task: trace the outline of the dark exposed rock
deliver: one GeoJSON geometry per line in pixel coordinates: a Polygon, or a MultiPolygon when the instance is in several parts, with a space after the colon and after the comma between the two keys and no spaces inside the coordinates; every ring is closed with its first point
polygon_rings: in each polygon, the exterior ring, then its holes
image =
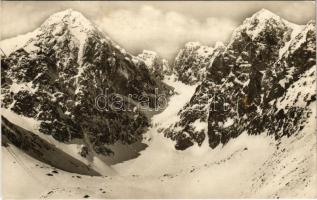
{"type": "Polygon", "coordinates": [[[224,45],[220,42],[216,44],[215,48],[204,46],[197,42],[189,42],[185,44],[184,48],[180,49],[176,57],[174,62],[173,69],[179,80],[187,84],[193,84],[197,83],[205,79],[207,69],[208,69],[210,64],[217,55],[225,49],[224,45]]]}
{"type": "Polygon", "coordinates": [[[136,57],[134,58],[137,59],[141,62],[145,62],[144,63],[152,74],[158,79],[163,79],[165,75],[170,75],[172,72],[167,60],[165,59],[163,59],[155,52],[147,50],[143,50],[143,52],[136,57]]]}
{"type": "Polygon", "coordinates": [[[264,132],[274,135],[276,139],[298,133],[311,111],[309,97],[315,100],[316,93],[311,89],[315,83],[310,75],[315,73],[314,69],[316,64],[316,38],[314,22],[309,22],[305,27],[292,24],[284,20],[267,10],[261,10],[250,18],[246,19],[242,25],[235,30],[231,39],[225,50],[219,53],[209,65],[206,77],[197,88],[192,98],[179,113],[180,120],[163,131],[166,136],[177,141],[188,140],[199,145],[208,138],[210,148],[214,148],[220,144],[226,144],[231,138],[235,138],[244,132],[251,134],[259,134],[264,132]],[[198,123],[205,123],[206,127],[199,131],[194,129],[198,123]],[[281,108],[285,103],[288,107],[281,108]],[[296,93],[295,97],[289,93],[296,93]],[[300,88],[305,88],[299,93],[300,88]]]}
{"type": "Polygon", "coordinates": [[[188,138],[179,138],[181,139],[177,139],[177,144],[176,142],[175,148],[178,150],[184,150],[193,145],[193,141],[192,143],[191,140],[188,138]]]}
{"type": "MultiPolygon", "coordinates": [[[[81,14],[71,10],[67,10],[55,14],[45,21],[25,45],[1,60],[2,68],[1,78],[2,82],[1,92],[3,96],[3,102],[2,106],[19,114],[41,121],[40,131],[53,136],[57,141],[68,142],[76,138],[84,139],[85,143],[90,143],[91,149],[104,154],[111,154],[111,150],[104,148],[104,144],[112,144],[118,141],[129,144],[142,139],[142,135],[149,124],[147,117],[138,107],[140,102],[140,96],[148,97],[148,103],[151,108],[155,107],[155,92],[157,88],[160,94],[169,93],[169,88],[159,80],[152,76],[143,62],[134,62],[135,58],[108,38],[81,14]],[[106,95],[110,98],[109,102],[102,104],[102,109],[96,105],[96,98],[101,95],[106,95]]],[[[82,151],[83,157],[86,151],[82,151]]]]}

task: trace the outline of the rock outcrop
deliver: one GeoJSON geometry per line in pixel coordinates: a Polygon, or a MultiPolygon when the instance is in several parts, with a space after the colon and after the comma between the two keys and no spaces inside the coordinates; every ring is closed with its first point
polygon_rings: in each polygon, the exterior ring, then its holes
{"type": "Polygon", "coordinates": [[[98,153],[108,154],[109,150],[103,146],[107,144],[112,144],[118,141],[124,143],[132,143],[142,139],[142,135],[149,124],[148,118],[139,106],[147,106],[153,109],[156,105],[155,92],[168,93],[167,86],[151,75],[145,63],[136,62],[133,56],[128,53],[105,35],[93,24],[80,13],[72,10],[67,10],[55,14],[48,18],[30,37],[27,42],[1,60],[2,69],[1,80],[2,106],[19,114],[41,121],[40,131],[53,136],[57,140],[61,142],[69,142],[76,138],[81,139],[87,148],[98,153]]]}
{"type": "Polygon", "coordinates": [[[255,134],[265,133],[275,135],[276,139],[298,133],[298,129],[302,129],[308,116],[312,112],[310,105],[316,101],[316,92],[309,89],[315,84],[313,79],[316,63],[316,34],[314,22],[310,22],[305,26],[295,25],[264,9],[244,21],[242,25],[235,30],[231,39],[225,50],[214,59],[207,71],[207,76],[199,86],[190,101],[179,113],[180,121],[165,130],[165,135],[177,141],[176,148],[185,149],[197,142],[199,146],[207,139],[210,147],[214,148],[220,144],[225,144],[232,138],[236,137],[242,133],[255,134]],[[296,88],[297,98],[288,98],[290,91],[296,88]],[[282,104],[287,104],[287,108],[280,108],[282,104]]]}
{"type": "Polygon", "coordinates": [[[219,42],[216,44],[214,48],[212,47],[202,45],[198,42],[189,42],[185,44],[184,48],[180,49],[176,57],[174,62],[173,69],[179,80],[187,84],[191,85],[200,82],[205,79],[207,71],[214,59],[219,53],[223,51],[225,47],[223,43],[219,42]]]}
{"type": "Polygon", "coordinates": [[[171,68],[167,60],[162,58],[155,52],[147,50],[142,50],[144,51],[135,58],[140,60],[140,61],[145,63],[151,73],[157,78],[161,80],[163,79],[165,75],[171,75],[172,71],[171,72],[171,68]]]}

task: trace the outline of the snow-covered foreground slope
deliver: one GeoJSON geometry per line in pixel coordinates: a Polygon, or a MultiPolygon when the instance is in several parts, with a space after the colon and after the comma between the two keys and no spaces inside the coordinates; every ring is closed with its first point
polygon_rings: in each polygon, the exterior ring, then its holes
{"type": "Polygon", "coordinates": [[[310,105],[313,111],[305,128],[298,134],[288,138],[284,137],[279,143],[270,136],[263,135],[251,136],[243,133],[238,137],[229,141],[225,146],[219,146],[214,149],[209,149],[206,141],[201,147],[195,146],[184,151],[177,151],[173,148],[174,142],[164,137],[159,133],[160,129],[177,120],[177,112],[189,99],[194,91],[195,87],[189,87],[178,82],[174,83],[171,79],[166,81],[173,86],[178,94],[172,97],[166,110],[152,118],[152,126],[147,133],[147,140],[148,148],[141,152],[138,158],[111,166],[116,170],[117,174],[106,176],[87,176],[70,173],[55,169],[30,157],[12,145],[8,147],[2,147],[3,157],[4,198],[81,198],[85,197],[94,198],[224,198],[229,197],[233,198],[244,197],[316,197],[316,137],[314,133],[315,125],[315,104],[310,105]]]}
{"type": "MultiPolygon", "coordinates": [[[[20,146],[26,149],[30,149],[34,151],[40,151],[39,155],[43,154],[43,157],[49,157],[54,155],[55,159],[48,158],[49,162],[56,162],[57,159],[64,166],[67,171],[75,171],[71,168],[67,167],[67,162],[75,164],[73,159],[81,164],[87,165],[91,169],[95,171],[100,174],[104,175],[115,174],[114,170],[102,161],[99,156],[94,156],[94,158],[90,160],[90,159],[80,156],[81,144],[79,143],[69,143],[67,144],[56,141],[51,135],[45,135],[39,131],[40,122],[34,119],[19,115],[11,111],[6,109],[1,109],[1,115],[6,118],[2,120],[2,134],[5,135],[4,130],[5,127],[4,123],[6,119],[10,122],[7,123],[14,123],[15,126],[19,127],[23,127],[24,130],[30,133],[22,132],[23,137],[19,136],[17,137],[23,142],[20,146]],[[46,150],[53,150],[52,154],[47,154],[46,150]],[[64,160],[68,156],[72,159],[68,160],[64,160]],[[51,147],[46,144],[53,146],[53,149],[49,149],[51,147]],[[57,152],[54,148],[62,151],[57,152]],[[39,140],[36,140],[36,136],[38,136],[39,140]],[[37,148],[33,146],[41,146],[37,148]],[[31,135],[37,135],[32,137],[31,135]],[[32,138],[28,140],[27,138],[32,138]],[[43,150],[41,149],[46,148],[43,150]],[[63,156],[60,155],[63,154],[63,156]]],[[[11,127],[7,127],[12,130],[12,125],[11,127]]],[[[11,142],[8,143],[11,144],[11,142]]]]}

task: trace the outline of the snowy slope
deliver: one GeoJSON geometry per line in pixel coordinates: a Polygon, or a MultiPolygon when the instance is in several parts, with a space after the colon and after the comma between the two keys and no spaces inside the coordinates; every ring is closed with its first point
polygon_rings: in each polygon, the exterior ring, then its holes
{"type": "MultiPolygon", "coordinates": [[[[36,136],[45,141],[41,142],[40,140],[34,145],[43,145],[46,150],[51,148],[56,152],[48,155],[44,155],[44,157],[53,155],[57,158],[49,159],[49,162],[62,162],[57,165],[64,165],[65,171],[74,171],[72,167],[67,165],[67,162],[74,163],[76,160],[81,162],[91,169],[95,171],[99,174],[105,175],[114,174],[115,172],[112,168],[108,166],[97,156],[91,159],[80,156],[82,145],[80,141],[72,143],[67,143],[67,144],[56,141],[51,135],[45,135],[39,131],[40,122],[35,120],[34,119],[19,115],[9,110],[5,109],[1,109],[1,115],[5,117],[8,121],[18,127],[22,127],[30,133],[22,132],[23,137],[27,137],[34,138],[29,141],[24,141],[24,146],[28,149],[32,149],[36,136]],[[69,158],[67,156],[63,156],[62,153],[69,155],[69,158]],[[59,150],[61,153],[57,154],[59,150]],[[62,161],[57,161],[60,159],[62,161]],[[64,159],[69,159],[69,160],[64,159]]],[[[36,151],[40,151],[44,153],[46,151],[42,151],[40,146],[40,149],[35,148],[36,151]]],[[[35,157],[33,158],[41,160],[40,157],[35,157]]],[[[2,124],[2,129],[4,128],[4,124],[2,124]]],[[[12,145],[9,139],[8,143],[12,145]]],[[[11,126],[12,129],[16,127],[11,126]]],[[[2,134],[6,136],[5,132],[2,134]]]]}
{"type": "Polygon", "coordinates": [[[32,37],[36,36],[39,30],[38,29],[32,32],[28,33],[27,33],[23,35],[20,35],[16,37],[7,39],[0,41],[0,46],[3,52],[7,56],[14,51],[20,48],[26,44],[32,37]]]}
{"type": "MultiPolygon", "coordinates": [[[[276,150],[257,172],[254,175],[251,193],[244,194],[247,196],[253,196],[259,198],[268,197],[273,198],[280,197],[295,198],[312,197],[317,198],[317,179],[316,174],[317,166],[316,155],[317,157],[316,147],[317,149],[316,134],[316,104],[313,100],[309,105],[307,114],[308,118],[304,123],[303,127],[298,133],[288,137],[284,137],[278,142],[276,150]]],[[[279,109],[287,110],[292,109],[291,106],[303,106],[307,105],[307,98],[310,94],[314,94],[316,89],[316,71],[315,66],[303,74],[301,79],[291,85],[284,97],[278,99],[279,109]],[[295,105],[292,103],[296,98],[295,105]],[[301,89],[305,86],[305,90],[301,89]]]]}

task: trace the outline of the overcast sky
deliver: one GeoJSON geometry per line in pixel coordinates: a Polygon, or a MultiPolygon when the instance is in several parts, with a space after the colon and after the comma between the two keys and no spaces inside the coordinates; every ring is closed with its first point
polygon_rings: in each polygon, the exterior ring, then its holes
{"type": "Polygon", "coordinates": [[[171,59],[177,51],[185,42],[192,41],[198,41],[204,44],[213,46],[216,41],[221,41],[226,42],[230,36],[234,28],[241,24],[246,17],[249,17],[260,9],[265,8],[292,22],[299,24],[306,24],[308,20],[315,19],[315,3],[312,1],[298,1],[280,2],[276,1],[272,2],[258,1],[231,2],[227,1],[223,2],[210,1],[194,2],[174,2],[176,1],[161,2],[157,1],[153,2],[142,1],[136,2],[113,1],[95,2],[86,1],[82,2],[17,2],[1,1],[1,38],[4,39],[29,32],[35,29],[48,17],[52,14],[59,11],[70,8],[82,12],[85,16],[96,24],[115,41],[135,55],[145,49],[156,51],[162,56],[171,59]]]}

